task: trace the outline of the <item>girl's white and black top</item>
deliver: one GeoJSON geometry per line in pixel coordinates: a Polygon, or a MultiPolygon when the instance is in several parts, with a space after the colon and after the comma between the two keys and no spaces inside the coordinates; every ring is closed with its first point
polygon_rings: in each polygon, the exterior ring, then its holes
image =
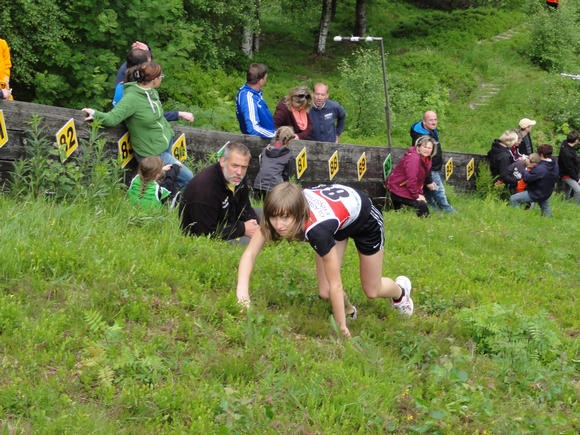
{"type": "Polygon", "coordinates": [[[304,190],[304,195],[310,209],[310,216],[305,228],[305,237],[320,256],[326,255],[335,245],[337,240],[343,240],[349,237],[353,238],[359,252],[370,255],[383,248],[384,240],[384,233],[382,213],[374,206],[366,194],[350,187],[338,184],[322,185],[310,188],[304,190]]]}

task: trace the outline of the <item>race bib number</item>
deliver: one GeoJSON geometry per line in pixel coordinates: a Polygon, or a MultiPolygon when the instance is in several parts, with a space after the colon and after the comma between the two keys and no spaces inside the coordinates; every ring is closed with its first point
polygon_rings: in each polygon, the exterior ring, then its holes
{"type": "Polygon", "coordinates": [[[178,160],[183,161],[187,159],[187,150],[186,146],[185,135],[181,134],[179,138],[173,143],[171,151],[173,156],[178,160]]]}
{"type": "Polygon", "coordinates": [[[78,142],[73,117],[56,133],[57,147],[59,148],[61,161],[62,162],[66,161],[71,154],[76,150],[78,146],[78,142]]]}
{"type": "Polygon", "coordinates": [[[332,180],[338,172],[339,168],[339,161],[338,150],[336,150],[332,155],[328,161],[329,173],[329,179],[332,180]]]}
{"type": "Polygon", "coordinates": [[[384,179],[385,181],[390,174],[392,170],[392,160],[390,152],[385,159],[383,163],[383,171],[384,179]]]}
{"type": "Polygon", "coordinates": [[[475,162],[473,157],[468,163],[466,167],[466,176],[467,180],[471,180],[470,179],[473,175],[475,171],[475,162]]]}
{"type": "Polygon", "coordinates": [[[450,178],[453,172],[453,160],[454,159],[450,158],[445,165],[446,182],[449,178],[450,178]]]}
{"type": "Polygon", "coordinates": [[[296,168],[297,178],[299,179],[307,169],[307,158],[306,147],[304,147],[297,156],[296,159],[296,168]]]}
{"type": "Polygon", "coordinates": [[[129,132],[127,132],[118,140],[119,159],[121,162],[121,168],[125,168],[130,161],[134,158],[134,153],[130,141],[129,132]]]}
{"type": "Polygon", "coordinates": [[[358,181],[360,181],[366,172],[367,169],[366,154],[364,151],[357,162],[357,169],[358,181]]]}
{"type": "Polygon", "coordinates": [[[0,148],[5,145],[8,141],[8,136],[4,118],[3,112],[4,111],[0,110],[0,148]]]}

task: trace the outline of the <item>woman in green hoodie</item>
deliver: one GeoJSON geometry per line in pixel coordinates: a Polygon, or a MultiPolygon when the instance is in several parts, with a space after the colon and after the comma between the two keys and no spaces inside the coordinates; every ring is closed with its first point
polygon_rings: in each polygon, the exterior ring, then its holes
{"type": "Polygon", "coordinates": [[[137,159],[150,156],[160,156],[165,164],[179,165],[180,169],[176,181],[181,190],[193,176],[191,171],[172,155],[171,151],[174,135],[172,127],[164,117],[164,113],[157,90],[161,83],[163,76],[161,67],[158,63],[151,61],[137,66],[132,73],[135,81],[127,82],[124,86],[124,96],[110,112],[101,112],[88,107],[81,110],[87,114],[86,121],[99,120],[104,127],[113,127],[125,121],[130,136],[131,144],[137,159]]]}

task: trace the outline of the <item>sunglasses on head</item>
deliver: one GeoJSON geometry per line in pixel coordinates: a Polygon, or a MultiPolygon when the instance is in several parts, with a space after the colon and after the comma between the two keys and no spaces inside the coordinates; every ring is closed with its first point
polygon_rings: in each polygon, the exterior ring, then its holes
{"type": "Polygon", "coordinates": [[[294,97],[302,99],[304,98],[309,99],[311,99],[311,95],[309,94],[297,94],[295,95],[294,96],[294,97]]]}

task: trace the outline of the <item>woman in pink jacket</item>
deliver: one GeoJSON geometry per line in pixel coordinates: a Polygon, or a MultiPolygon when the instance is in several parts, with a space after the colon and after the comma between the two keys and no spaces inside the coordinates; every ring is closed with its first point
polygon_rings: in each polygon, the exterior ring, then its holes
{"type": "Polygon", "coordinates": [[[437,150],[436,144],[433,138],[429,136],[421,136],[416,141],[414,147],[410,147],[406,153],[396,166],[386,181],[386,186],[390,194],[394,209],[398,210],[404,205],[416,208],[418,217],[426,217],[430,214],[427,202],[423,194],[423,186],[425,185],[431,190],[437,188],[430,178],[431,161],[437,150]]]}

